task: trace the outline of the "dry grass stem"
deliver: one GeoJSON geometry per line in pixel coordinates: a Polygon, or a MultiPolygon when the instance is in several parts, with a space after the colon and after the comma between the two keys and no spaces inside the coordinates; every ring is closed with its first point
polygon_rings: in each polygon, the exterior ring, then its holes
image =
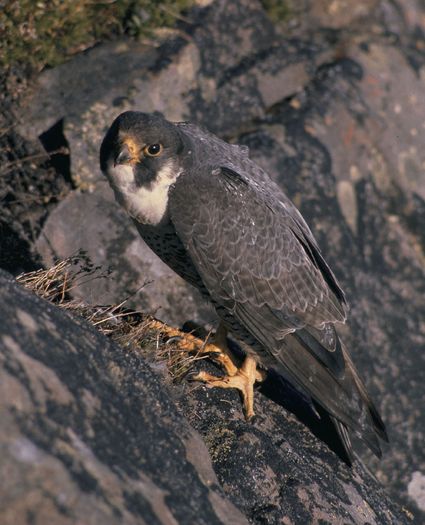
{"type": "Polygon", "coordinates": [[[191,369],[193,364],[208,357],[205,348],[209,335],[204,342],[191,334],[187,334],[162,322],[147,314],[126,308],[126,304],[129,298],[116,305],[88,305],[80,301],[73,300],[70,296],[70,292],[78,286],[91,280],[106,277],[105,273],[102,274],[99,267],[94,266],[84,252],[79,252],[74,255],[58,262],[50,268],[21,274],[17,277],[17,281],[40,297],[62,308],[82,317],[102,333],[116,342],[124,348],[134,348],[143,353],[150,360],[164,364],[173,380],[177,381],[182,379],[191,369]]]}

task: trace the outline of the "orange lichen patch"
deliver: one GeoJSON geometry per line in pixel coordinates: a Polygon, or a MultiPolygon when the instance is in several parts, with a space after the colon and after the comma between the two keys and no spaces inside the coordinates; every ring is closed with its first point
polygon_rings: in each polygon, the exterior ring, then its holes
{"type": "Polygon", "coordinates": [[[353,122],[350,122],[343,135],[343,141],[345,146],[350,146],[352,143],[355,131],[355,126],[353,122]]]}
{"type": "Polygon", "coordinates": [[[366,74],[364,78],[364,83],[368,93],[372,96],[378,98],[382,97],[384,93],[384,91],[382,87],[382,82],[378,77],[370,74],[366,74]]]}

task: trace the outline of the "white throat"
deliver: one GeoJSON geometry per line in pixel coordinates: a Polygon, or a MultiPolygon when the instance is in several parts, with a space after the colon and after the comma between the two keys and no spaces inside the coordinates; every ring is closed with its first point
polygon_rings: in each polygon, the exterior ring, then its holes
{"type": "Polygon", "coordinates": [[[150,187],[137,187],[132,166],[128,165],[119,165],[115,166],[111,165],[108,169],[108,178],[117,200],[124,208],[131,217],[143,224],[157,225],[162,221],[166,214],[168,201],[168,192],[170,187],[177,179],[181,172],[175,169],[174,163],[172,161],[164,165],[159,171],[155,180],[151,183],[150,187]]]}

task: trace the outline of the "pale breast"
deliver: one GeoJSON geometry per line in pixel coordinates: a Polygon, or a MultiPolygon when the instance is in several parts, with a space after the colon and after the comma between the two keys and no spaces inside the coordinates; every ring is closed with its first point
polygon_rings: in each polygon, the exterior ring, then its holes
{"type": "Polygon", "coordinates": [[[132,218],[144,224],[156,225],[163,221],[167,213],[168,199],[168,194],[170,187],[177,179],[182,171],[175,170],[172,161],[168,164],[165,164],[158,172],[154,180],[149,185],[143,186],[138,185],[135,180],[135,176],[131,165],[122,165],[110,166],[107,171],[108,179],[115,195],[116,199],[132,218]]]}

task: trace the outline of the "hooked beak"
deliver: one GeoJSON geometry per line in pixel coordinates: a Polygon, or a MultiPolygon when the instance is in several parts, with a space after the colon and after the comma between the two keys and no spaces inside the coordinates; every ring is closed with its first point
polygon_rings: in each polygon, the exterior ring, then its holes
{"type": "Polygon", "coordinates": [[[133,158],[133,157],[127,144],[123,144],[121,148],[121,149],[117,155],[114,160],[114,166],[121,164],[127,164],[131,162],[133,158]]]}

